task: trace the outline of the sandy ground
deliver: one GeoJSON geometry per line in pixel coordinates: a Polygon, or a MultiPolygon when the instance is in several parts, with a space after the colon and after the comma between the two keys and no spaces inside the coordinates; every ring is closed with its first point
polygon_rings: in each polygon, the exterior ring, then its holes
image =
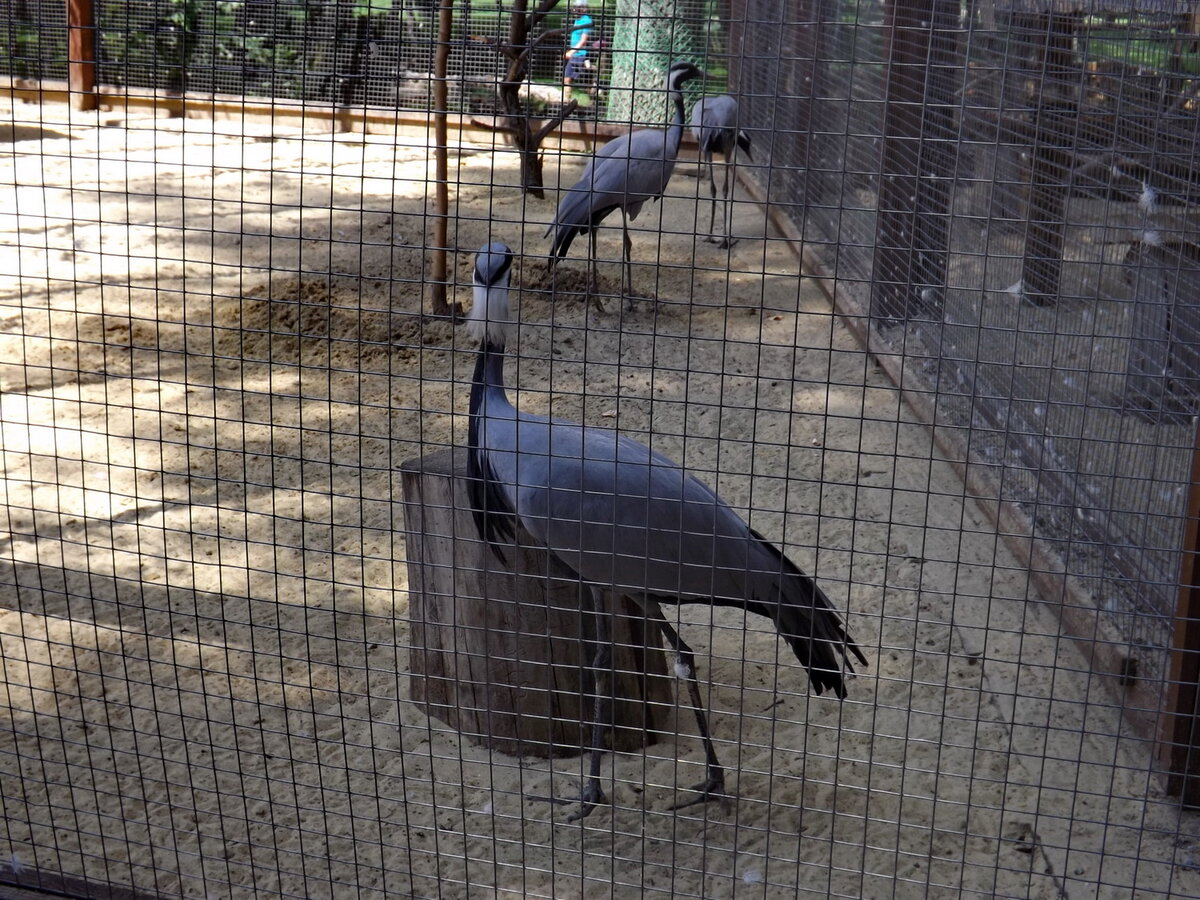
{"type": "MultiPolygon", "coordinates": [[[[685,609],[681,631],[696,650],[735,804],[670,812],[676,789],[699,781],[703,756],[684,708],[677,737],[605,761],[611,803],[579,825],[525,793],[571,792],[584,764],[488,754],[407,702],[408,602],[399,463],[464,439],[472,346],[451,324],[419,315],[430,211],[426,147],[409,137],[287,133],[233,122],[134,119],[21,105],[0,115],[16,124],[0,152],[0,422],[4,533],[0,538],[0,652],[4,665],[0,759],[0,881],[57,872],[184,897],[685,897],[902,896],[1112,897],[1200,895],[1195,819],[1180,815],[1150,775],[1146,747],[1122,722],[1114,686],[1088,671],[933,445],[750,202],[738,203],[732,252],[696,240],[699,183],[682,165],[666,200],[637,221],[635,284],[659,301],[596,311],[579,301],[583,264],[577,251],[550,292],[542,233],[554,202],[523,199],[510,155],[465,145],[452,162],[456,296],[466,301],[471,250],[501,238],[525,254],[516,276],[519,320],[508,376],[525,406],[624,430],[685,461],[818,579],[842,609],[871,663],[844,700],[807,696],[805,675],[761,622],[685,609]]],[[[548,157],[549,181],[573,181],[583,159],[548,157]]],[[[619,231],[606,228],[599,249],[610,260],[619,254],[619,231]]],[[[620,270],[607,260],[601,274],[612,289],[620,270]]]]}

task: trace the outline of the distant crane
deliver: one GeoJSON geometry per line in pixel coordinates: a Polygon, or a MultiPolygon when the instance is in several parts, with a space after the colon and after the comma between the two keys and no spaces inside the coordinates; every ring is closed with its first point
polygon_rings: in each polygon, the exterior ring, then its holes
{"type": "Polygon", "coordinates": [[[514,537],[518,522],[586,585],[584,608],[595,624],[592,661],[594,696],[589,774],[571,822],[584,817],[605,800],[599,777],[605,733],[612,725],[611,628],[605,594],[628,596],[657,626],[674,652],[678,676],[688,679],[689,696],[706,754],[707,779],[693,788],[700,794],[676,809],[724,797],[725,777],[711,738],[695,671],[694,653],[663,615],[662,604],[697,603],[737,608],[770,618],[805,669],[817,694],[828,688],[844,698],[851,654],[864,666],[867,660],[850,637],[828,598],[814,582],[746,523],[710,489],[668,458],[616,432],[518,411],[508,401],[503,374],[511,250],[500,242],[481,247],[474,266],[471,326],[481,342],[470,395],[469,450],[470,501],[480,536],[503,558],[502,544],[514,537]]]}
{"type": "Polygon", "coordinates": [[[666,129],[641,129],[611,140],[597,151],[578,180],[561,200],[546,235],[554,234],[550,260],[551,269],[567,252],[578,234],[590,234],[589,259],[591,268],[587,290],[599,309],[599,300],[593,296],[597,287],[596,252],[596,229],[601,221],[615,210],[621,210],[625,267],[623,272],[622,295],[627,296],[632,290],[631,246],[627,219],[635,219],[646,202],[661,199],[673,172],[684,128],[683,83],[706,74],[690,62],[674,62],[667,72],[665,86],[674,107],[673,119],[666,129]]]}
{"type": "Polygon", "coordinates": [[[698,143],[702,161],[707,163],[710,186],[710,223],[706,240],[724,248],[732,247],[737,241],[731,237],[732,207],[731,186],[736,189],[736,153],[740,149],[753,161],[750,136],[738,128],[738,104],[734,97],[724,94],[702,98],[693,106],[691,114],[691,130],[698,143]],[[713,157],[718,153],[723,156],[723,185],[721,191],[723,203],[723,235],[718,239],[714,232],[717,190],[713,157]]]}

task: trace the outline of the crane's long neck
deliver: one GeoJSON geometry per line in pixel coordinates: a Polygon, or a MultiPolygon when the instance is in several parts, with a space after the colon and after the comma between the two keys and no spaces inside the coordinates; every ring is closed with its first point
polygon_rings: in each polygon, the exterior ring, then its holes
{"type": "Polygon", "coordinates": [[[481,341],[473,377],[470,401],[471,439],[478,435],[477,417],[487,413],[485,406],[492,407],[492,412],[496,411],[496,405],[508,406],[504,383],[503,372],[506,342],[505,325],[509,320],[507,293],[507,278],[500,284],[485,285],[477,282],[474,286],[474,294],[471,314],[473,331],[481,341]]]}
{"type": "Polygon", "coordinates": [[[498,402],[504,406],[509,406],[503,380],[504,348],[503,343],[498,344],[489,338],[485,338],[478,354],[472,384],[469,409],[470,415],[471,439],[477,435],[477,418],[485,413],[484,407],[498,402]]]}
{"type": "Polygon", "coordinates": [[[669,89],[670,99],[673,105],[674,113],[666,131],[666,136],[668,152],[668,158],[673,159],[677,156],[682,137],[684,122],[684,105],[682,91],[672,85],[669,89]]]}

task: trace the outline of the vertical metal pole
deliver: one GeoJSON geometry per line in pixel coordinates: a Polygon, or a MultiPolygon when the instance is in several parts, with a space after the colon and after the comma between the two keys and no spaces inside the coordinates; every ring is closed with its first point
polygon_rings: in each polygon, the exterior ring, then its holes
{"type": "Polygon", "coordinates": [[[435,156],[435,197],[434,242],[429,289],[433,315],[449,316],[450,310],[447,298],[448,265],[447,258],[449,203],[448,180],[448,96],[447,85],[449,52],[452,28],[452,0],[441,0],[439,7],[437,48],[435,53],[433,90],[434,98],[435,156]]]}
{"type": "Polygon", "coordinates": [[[1177,608],[1174,622],[1166,706],[1160,718],[1160,760],[1168,771],[1168,791],[1179,796],[1187,807],[1200,807],[1200,730],[1197,726],[1200,696],[1200,426],[1195,439],[1181,562],[1177,608]]]}
{"type": "Polygon", "coordinates": [[[97,109],[98,103],[96,91],[96,32],[93,0],[67,0],[68,54],[68,79],[71,104],[74,109],[84,111],[97,109]]]}

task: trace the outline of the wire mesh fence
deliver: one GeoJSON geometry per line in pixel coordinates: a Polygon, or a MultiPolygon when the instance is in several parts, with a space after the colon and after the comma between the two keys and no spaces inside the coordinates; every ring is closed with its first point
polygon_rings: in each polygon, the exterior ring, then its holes
{"type": "Polygon", "coordinates": [[[4,525],[0,540],[0,884],[65,895],[343,897],[1195,896],[1200,893],[1190,732],[1197,652],[1191,608],[1196,428],[1195,27],[1189,8],[1143,3],[1073,11],[998,4],[594,1],[580,4],[161,2],[4,3],[0,134],[0,430],[4,525]],[[722,204],[723,153],[710,171],[692,104],[725,93],[736,99],[734,203],[722,204]],[[604,176],[637,218],[614,208],[593,237],[583,226],[555,262],[571,202],[596,202],[604,176]],[[514,324],[480,336],[433,308],[441,289],[451,310],[511,309],[514,324]],[[96,84],[77,80],[70,23],[91,11],[96,84]],[[842,626],[867,660],[822,662],[842,626]],[[546,197],[532,191],[530,160],[541,152],[546,197]],[[538,477],[560,492],[538,507],[538,477]],[[564,86],[565,53],[585,49],[564,86]]]}
{"type": "MultiPolygon", "coordinates": [[[[772,67],[742,63],[749,117],[764,129],[776,121],[775,97],[799,98],[810,118],[804,146],[782,139],[784,164],[761,175],[764,188],[798,206],[807,247],[842,276],[838,284],[873,320],[877,345],[905,356],[935,400],[938,423],[961,434],[954,453],[994,476],[989,492],[1019,504],[1069,574],[1079,579],[1142,666],[1161,676],[1171,638],[1194,439],[1188,294],[1196,226],[1190,214],[1195,127],[1189,9],[1160,4],[1059,14],[1001,7],[959,16],[958,6],[934,9],[941,20],[888,20],[882,4],[829,8],[815,28],[797,19],[790,24],[817,48],[803,63],[821,73],[820,88],[782,87],[772,67]],[[879,111],[900,105],[890,120],[879,111]]],[[[750,4],[745,26],[748,44],[780,26],[778,6],[750,4]]]]}

